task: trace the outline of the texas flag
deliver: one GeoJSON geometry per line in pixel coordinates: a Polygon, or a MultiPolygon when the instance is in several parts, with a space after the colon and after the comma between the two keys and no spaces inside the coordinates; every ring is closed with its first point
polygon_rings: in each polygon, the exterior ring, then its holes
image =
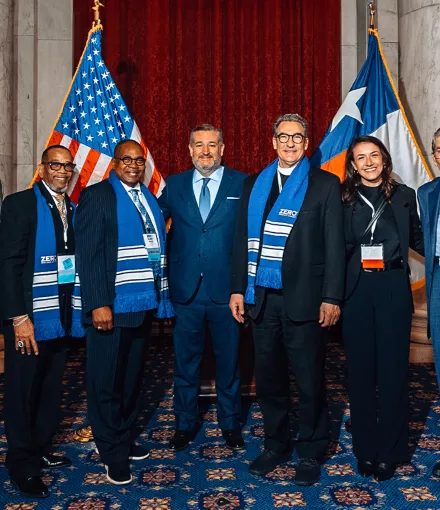
{"type": "MultiPolygon", "coordinates": [[[[389,150],[393,163],[393,176],[396,180],[416,190],[422,185],[432,179],[429,168],[418,146],[406,116],[384,56],[377,30],[369,29],[368,56],[359,74],[328,129],[326,134],[312,157],[312,166],[324,169],[339,176],[342,182],[345,176],[345,160],[347,148],[354,137],[371,135],[380,139],[389,150]]],[[[423,259],[412,253],[411,260],[411,278],[414,290],[424,285],[424,274],[423,259]]]]}

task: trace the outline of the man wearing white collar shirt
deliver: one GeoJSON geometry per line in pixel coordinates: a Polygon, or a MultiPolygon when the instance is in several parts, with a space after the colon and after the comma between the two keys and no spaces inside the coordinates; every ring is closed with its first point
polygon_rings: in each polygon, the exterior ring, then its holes
{"type": "Polygon", "coordinates": [[[297,114],[286,114],[276,120],[273,130],[273,145],[278,158],[261,172],[246,179],[236,231],[233,254],[230,308],[235,319],[244,323],[245,303],[252,322],[255,347],[255,368],[257,399],[263,414],[265,437],[265,450],[251,464],[249,469],[252,474],[265,475],[278,465],[289,460],[291,453],[289,430],[289,377],[287,360],[291,364],[299,389],[299,439],[296,446],[300,461],[296,471],[295,484],[300,485],[312,485],[320,479],[320,463],[328,443],[328,416],[324,393],[325,328],[338,322],[344,287],[345,252],[339,179],[333,175],[311,167],[305,153],[308,147],[307,121],[297,114]]]}

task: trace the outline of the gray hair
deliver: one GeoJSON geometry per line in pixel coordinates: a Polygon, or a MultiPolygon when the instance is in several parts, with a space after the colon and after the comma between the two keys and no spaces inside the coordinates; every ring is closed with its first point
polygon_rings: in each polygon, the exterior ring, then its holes
{"type": "Polygon", "coordinates": [[[273,136],[276,137],[278,133],[278,129],[279,125],[283,122],[297,122],[303,127],[304,131],[305,138],[309,137],[308,136],[308,122],[302,117],[298,114],[284,114],[276,119],[273,125],[273,136]]]}
{"type": "Polygon", "coordinates": [[[190,137],[190,144],[193,144],[194,140],[194,133],[202,131],[214,131],[217,133],[220,146],[221,145],[223,145],[223,131],[218,128],[217,128],[210,124],[201,124],[196,126],[191,130],[190,137]]]}
{"type": "Polygon", "coordinates": [[[436,144],[436,140],[439,136],[440,138],[440,127],[434,134],[432,140],[432,152],[434,153],[437,147],[436,144]]]}

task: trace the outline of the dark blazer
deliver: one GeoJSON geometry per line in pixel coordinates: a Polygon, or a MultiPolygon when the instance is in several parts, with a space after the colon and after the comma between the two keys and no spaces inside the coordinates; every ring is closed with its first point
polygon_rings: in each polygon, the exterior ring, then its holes
{"type": "MultiPolygon", "coordinates": [[[[414,190],[402,184],[398,184],[394,193],[391,199],[391,206],[397,226],[399,239],[401,257],[402,257],[404,269],[408,274],[408,285],[409,283],[409,271],[408,260],[410,248],[422,255],[424,254],[423,239],[423,235],[417,209],[416,195],[414,190]]],[[[347,266],[346,287],[345,294],[346,298],[350,296],[357,284],[361,270],[361,246],[359,245],[349,261],[347,266]]],[[[344,204],[343,209],[344,213],[344,228],[347,253],[349,253],[356,242],[352,232],[352,223],[354,204],[344,204]]]]}
{"type": "Polygon", "coordinates": [[[223,175],[217,195],[205,223],[201,217],[193,189],[193,182],[194,169],[183,173],[169,176],[163,193],[158,200],[166,219],[172,218],[172,226],[169,236],[168,262],[170,294],[173,302],[186,303],[196,291],[202,273],[206,292],[215,303],[229,303],[230,289],[231,255],[235,226],[243,184],[246,174],[231,169],[225,166],[223,175]]]}
{"type": "MultiPolygon", "coordinates": [[[[78,206],[75,225],[78,270],[81,284],[82,305],[84,321],[88,324],[92,323],[91,311],[105,306],[112,307],[116,296],[115,287],[118,247],[118,234],[116,204],[116,196],[112,186],[108,179],[86,188],[81,193],[78,206]]],[[[141,325],[146,315],[146,311],[130,313],[113,314],[113,324],[117,327],[137,327],[141,325]]]]}
{"type": "MultiPolygon", "coordinates": [[[[340,183],[338,177],[319,169],[311,168],[309,175],[309,184],[301,210],[286,243],[282,266],[283,293],[286,312],[292,321],[318,320],[320,306],[323,301],[338,304],[342,301],[344,290],[345,252],[343,230],[340,183]]],[[[247,213],[250,194],[258,175],[254,175],[245,180],[234,244],[231,293],[245,294],[247,283],[247,261],[248,257],[247,244],[247,213]]],[[[256,286],[256,305],[249,308],[249,314],[253,319],[258,316],[265,298],[265,289],[256,286]]],[[[274,178],[271,194],[279,194],[277,178],[274,178]]],[[[266,219],[270,209],[268,200],[263,217],[266,219]]]]}
{"type": "MultiPolygon", "coordinates": [[[[428,301],[429,305],[434,267],[434,261],[437,238],[437,224],[440,212],[440,178],[437,178],[432,181],[425,184],[418,189],[418,199],[420,207],[421,222],[424,236],[425,261],[426,289],[428,301]]],[[[430,308],[428,305],[428,314],[430,308]]]]}
{"type": "MultiPolygon", "coordinates": [[[[27,314],[32,318],[33,314],[32,286],[33,282],[36,236],[37,226],[37,202],[33,189],[28,189],[11,195],[4,199],[1,215],[0,230],[0,311],[2,319],[7,319],[17,316],[27,314]]],[[[38,185],[42,194],[53,207],[51,209],[54,221],[58,253],[64,253],[64,229],[60,215],[52,197],[43,184],[39,181],[38,185]]],[[[65,307],[70,308],[72,285],[59,285],[60,299],[61,319],[64,326],[69,327],[65,322],[65,307]]],[[[72,220],[74,209],[66,195],[66,203],[69,227],[68,232],[68,251],[73,254],[75,249],[72,220]]]]}

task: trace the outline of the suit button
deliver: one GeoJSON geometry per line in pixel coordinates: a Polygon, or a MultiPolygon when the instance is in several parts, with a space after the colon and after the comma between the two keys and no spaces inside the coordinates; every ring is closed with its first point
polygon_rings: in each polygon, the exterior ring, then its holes
{"type": "Polygon", "coordinates": [[[206,233],[207,231],[204,227],[202,230],[202,233],[206,233]]]}

